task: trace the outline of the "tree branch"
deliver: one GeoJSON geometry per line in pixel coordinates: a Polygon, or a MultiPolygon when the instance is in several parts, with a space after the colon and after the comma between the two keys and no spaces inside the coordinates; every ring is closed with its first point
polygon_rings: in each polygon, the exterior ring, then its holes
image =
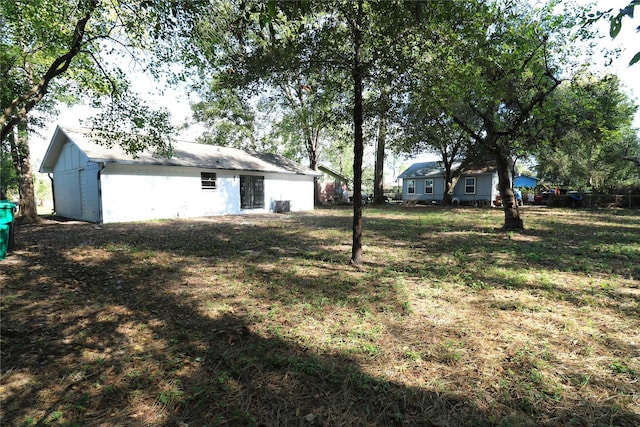
{"type": "Polygon", "coordinates": [[[112,93],[111,94],[112,96],[117,93],[118,93],[118,89],[115,83],[111,78],[111,77],[107,71],[102,65],[99,60],[95,56],[92,52],[83,50],[82,53],[83,52],[90,56],[98,67],[101,72],[106,80],[108,81],[112,89],[112,93]]]}
{"type": "Polygon", "coordinates": [[[68,69],[73,58],[80,52],[83,45],[86,26],[98,4],[98,0],[90,0],[88,8],[85,14],[76,24],[72,41],[69,50],[63,55],[55,59],[39,82],[26,93],[15,99],[11,103],[3,112],[0,122],[2,129],[0,135],[0,140],[4,140],[18,123],[27,116],[30,111],[47,93],[50,82],[55,78],[64,73],[68,69]]]}

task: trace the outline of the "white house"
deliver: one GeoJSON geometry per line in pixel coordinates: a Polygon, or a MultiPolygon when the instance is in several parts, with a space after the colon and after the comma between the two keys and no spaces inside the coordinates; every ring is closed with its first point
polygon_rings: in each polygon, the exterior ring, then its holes
{"type": "Polygon", "coordinates": [[[196,217],[231,214],[313,210],[314,206],[314,179],[319,173],[295,163],[281,156],[261,153],[250,153],[239,149],[180,141],[173,143],[173,153],[171,158],[156,156],[144,151],[135,158],[118,147],[108,148],[91,141],[87,129],[68,129],[57,126],[41,165],[40,172],[49,174],[53,182],[54,211],[60,216],[100,223],[138,221],[153,219],[196,217]]]}

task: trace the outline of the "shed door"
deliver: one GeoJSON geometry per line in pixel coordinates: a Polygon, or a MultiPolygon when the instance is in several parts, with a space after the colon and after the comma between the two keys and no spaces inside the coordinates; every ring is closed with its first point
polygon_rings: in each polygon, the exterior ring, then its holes
{"type": "Polygon", "coordinates": [[[265,205],[264,200],[264,177],[260,176],[240,175],[240,187],[241,209],[251,209],[264,208],[265,205]]]}

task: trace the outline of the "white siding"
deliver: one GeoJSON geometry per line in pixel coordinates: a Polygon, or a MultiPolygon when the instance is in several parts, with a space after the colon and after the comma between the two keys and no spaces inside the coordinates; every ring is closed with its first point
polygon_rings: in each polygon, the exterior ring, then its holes
{"type": "Polygon", "coordinates": [[[98,176],[98,165],[89,161],[85,154],[81,152],[75,144],[68,142],[63,148],[54,169],[53,176],[56,214],[70,218],[96,222],[100,220],[100,210],[98,176]]]}
{"type": "Polygon", "coordinates": [[[100,198],[98,178],[100,168],[99,164],[90,161],[80,172],[80,200],[82,215],[82,219],[91,222],[99,222],[101,219],[100,204],[100,198]]]}
{"type": "MultiPolygon", "coordinates": [[[[237,150],[226,150],[197,144],[190,144],[181,157],[174,159],[177,166],[154,165],[156,159],[148,155],[141,160],[119,152],[117,147],[108,150],[94,144],[81,132],[71,133],[78,136],[78,140],[71,141],[66,131],[57,128],[41,166],[41,171],[53,174],[54,192],[56,212],[61,216],[95,222],[115,222],[138,221],[167,218],[197,217],[230,214],[273,212],[277,201],[289,201],[289,207],[291,211],[313,210],[314,175],[287,174],[288,167],[281,167],[277,161],[271,163],[237,150]],[[260,209],[241,209],[240,194],[240,175],[263,176],[263,181],[251,180],[255,183],[263,182],[264,207],[260,209]],[[216,173],[216,189],[202,188],[201,177],[202,172],[216,173]],[[201,163],[205,165],[232,168],[225,170],[187,166],[201,163]],[[265,168],[279,172],[266,173],[244,171],[240,168],[254,169],[265,168]]],[[[249,193],[250,205],[261,205],[254,201],[249,193]]],[[[311,172],[304,168],[294,169],[311,172]]]]}

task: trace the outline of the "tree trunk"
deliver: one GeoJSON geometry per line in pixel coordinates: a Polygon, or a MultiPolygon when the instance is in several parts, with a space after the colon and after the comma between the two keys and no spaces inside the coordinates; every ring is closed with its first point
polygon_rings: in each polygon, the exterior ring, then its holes
{"type": "Polygon", "coordinates": [[[356,22],[353,28],[354,60],[352,67],[352,73],[354,85],[354,105],[353,109],[354,129],[354,162],[353,166],[354,176],[353,201],[353,228],[352,255],[349,263],[355,265],[359,265],[363,264],[362,233],[362,196],[361,192],[362,180],[362,166],[364,146],[363,139],[363,102],[362,93],[363,91],[361,53],[362,35],[362,12],[363,2],[360,0],[357,5],[356,18],[356,22]]]}
{"type": "Polygon", "coordinates": [[[445,186],[443,198],[443,206],[450,206],[452,202],[452,193],[457,183],[459,176],[453,177],[450,171],[445,173],[445,186]]]}
{"type": "Polygon", "coordinates": [[[456,171],[452,170],[453,161],[448,159],[445,152],[443,155],[443,162],[445,170],[445,185],[443,199],[443,206],[450,206],[452,203],[452,194],[462,172],[462,164],[456,171]]]}
{"type": "MultiPolygon", "coordinates": [[[[311,143],[311,137],[307,136],[308,140],[306,145],[310,161],[309,168],[315,171],[318,171],[317,151],[313,150],[309,148],[314,146],[311,143]]],[[[321,204],[320,199],[320,183],[317,177],[314,180],[314,206],[318,206],[321,204]]]]}
{"type": "Polygon", "coordinates": [[[17,128],[18,130],[16,138],[16,133],[9,134],[9,138],[11,142],[11,150],[14,167],[19,178],[19,197],[17,222],[22,223],[34,223],[38,221],[32,170],[31,171],[30,152],[28,144],[27,123],[26,119],[19,121],[17,128]]]}
{"type": "Polygon", "coordinates": [[[374,204],[385,204],[383,179],[384,173],[384,166],[385,148],[387,128],[386,118],[381,114],[379,125],[377,142],[376,159],[374,177],[374,204]]]}
{"type": "Polygon", "coordinates": [[[498,176],[498,185],[504,211],[505,217],[503,228],[505,230],[520,230],[524,229],[523,221],[520,216],[520,212],[511,183],[511,171],[509,157],[499,152],[495,154],[496,159],[498,176]]]}

